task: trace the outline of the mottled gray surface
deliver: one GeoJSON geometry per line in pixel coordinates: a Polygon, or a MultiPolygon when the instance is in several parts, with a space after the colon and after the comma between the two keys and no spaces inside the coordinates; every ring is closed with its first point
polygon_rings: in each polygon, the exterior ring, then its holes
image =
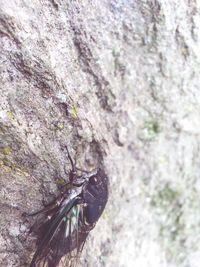
{"type": "Polygon", "coordinates": [[[69,169],[69,163],[62,147],[67,144],[72,155],[80,167],[91,169],[103,162],[110,181],[110,196],[108,205],[100,221],[92,232],[84,249],[81,266],[112,267],[200,267],[200,262],[200,134],[200,45],[200,2],[193,0],[143,0],[86,0],[82,1],[42,0],[0,0],[0,77],[1,81],[0,102],[0,191],[0,267],[27,266],[35,247],[35,236],[24,237],[32,222],[25,222],[20,215],[25,211],[34,211],[42,207],[42,201],[50,202],[58,193],[57,186],[62,178],[68,179],[64,171],[69,169]]]}

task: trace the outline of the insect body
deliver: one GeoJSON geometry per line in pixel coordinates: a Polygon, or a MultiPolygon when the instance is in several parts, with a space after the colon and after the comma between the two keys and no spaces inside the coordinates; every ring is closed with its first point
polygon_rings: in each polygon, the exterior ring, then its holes
{"type": "Polygon", "coordinates": [[[92,172],[85,172],[82,176],[77,176],[75,166],[68,152],[68,156],[72,166],[72,170],[70,172],[70,181],[68,184],[68,189],[64,190],[58,198],[52,203],[47,206],[42,210],[31,215],[35,215],[41,213],[45,214],[42,218],[41,215],[31,228],[38,236],[37,244],[37,249],[30,264],[30,267],[54,267],[58,266],[73,267],[76,265],[88,234],[94,227],[97,221],[101,215],[105,207],[108,196],[108,181],[107,177],[102,169],[98,169],[92,172]]]}

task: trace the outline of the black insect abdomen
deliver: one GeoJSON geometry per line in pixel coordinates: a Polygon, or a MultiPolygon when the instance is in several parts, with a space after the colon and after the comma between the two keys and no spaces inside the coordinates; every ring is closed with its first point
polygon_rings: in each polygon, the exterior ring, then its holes
{"type": "Polygon", "coordinates": [[[87,224],[92,225],[98,220],[102,213],[105,207],[108,197],[108,180],[105,174],[102,170],[98,170],[96,175],[92,176],[89,180],[83,191],[83,197],[84,201],[86,204],[86,206],[84,210],[85,216],[85,220],[87,224]]]}

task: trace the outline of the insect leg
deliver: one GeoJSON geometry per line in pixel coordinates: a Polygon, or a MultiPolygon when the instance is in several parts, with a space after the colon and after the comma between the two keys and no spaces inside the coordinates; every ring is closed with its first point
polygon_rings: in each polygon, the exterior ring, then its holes
{"type": "Polygon", "coordinates": [[[81,168],[76,167],[76,170],[89,174],[87,173],[90,173],[90,171],[85,170],[81,168]]]}
{"type": "Polygon", "coordinates": [[[77,176],[76,172],[76,168],[74,163],[69,153],[69,151],[66,145],[65,147],[67,151],[67,155],[69,159],[71,166],[72,169],[71,170],[69,174],[69,179],[72,184],[73,181],[75,176],[76,177],[77,176]]]}
{"type": "Polygon", "coordinates": [[[72,172],[76,172],[76,169],[72,159],[69,153],[67,146],[65,146],[69,160],[71,164],[72,170],[72,172]]]}
{"type": "Polygon", "coordinates": [[[63,200],[63,195],[61,198],[59,197],[55,200],[47,205],[42,209],[38,211],[31,213],[26,213],[26,212],[21,215],[28,217],[35,216],[39,214],[48,212],[52,210],[58,206],[60,205],[60,204],[63,200]]]}

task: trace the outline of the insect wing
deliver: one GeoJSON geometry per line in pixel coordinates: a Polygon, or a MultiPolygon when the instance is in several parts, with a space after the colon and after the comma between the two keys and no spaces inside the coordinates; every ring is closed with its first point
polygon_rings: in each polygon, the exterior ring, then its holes
{"type": "Polygon", "coordinates": [[[64,267],[76,267],[80,258],[81,253],[87,237],[88,233],[82,229],[81,222],[80,218],[83,213],[83,209],[81,205],[75,205],[71,210],[66,219],[65,223],[65,229],[64,233],[61,237],[60,242],[56,245],[58,245],[58,249],[60,253],[59,258],[62,257],[60,261],[59,262],[59,266],[64,267]]]}
{"type": "Polygon", "coordinates": [[[80,219],[83,213],[83,207],[76,203],[76,199],[72,199],[66,206],[64,206],[61,212],[58,210],[55,215],[53,215],[51,219],[43,224],[40,230],[40,238],[37,243],[37,250],[31,262],[30,267],[54,267],[58,266],[67,267],[73,267],[77,266],[78,261],[86,239],[88,234],[88,232],[82,229],[81,219],[80,219]]]}
{"type": "Polygon", "coordinates": [[[63,233],[63,230],[66,224],[66,217],[67,215],[75,204],[77,198],[73,198],[75,199],[70,200],[68,204],[65,205],[61,211],[60,211],[58,206],[58,210],[51,218],[51,219],[45,222],[40,229],[40,237],[37,243],[37,249],[35,253],[31,262],[30,267],[42,266],[47,267],[45,266],[52,267],[57,265],[49,265],[48,261],[49,262],[51,258],[52,254],[56,253],[57,249],[59,252],[59,249],[57,245],[55,248],[55,244],[59,238],[63,233]]]}

